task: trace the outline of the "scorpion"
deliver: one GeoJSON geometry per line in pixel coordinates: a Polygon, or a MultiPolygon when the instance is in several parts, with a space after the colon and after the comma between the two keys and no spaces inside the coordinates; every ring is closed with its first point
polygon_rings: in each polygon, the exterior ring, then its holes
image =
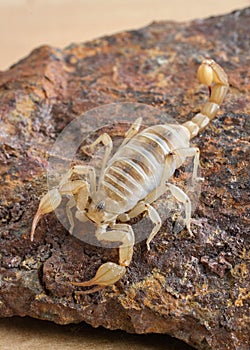
{"type": "MultiPolygon", "coordinates": [[[[98,144],[102,143],[105,150],[99,178],[97,184],[95,168],[90,165],[75,165],[70,168],[57,187],[50,190],[41,198],[39,206],[33,220],[31,232],[31,241],[33,241],[35,230],[38,222],[42,216],[55,210],[60,204],[64,195],[72,197],[76,208],[75,217],[81,222],[91,221],[96,225],[95,236],[100,241],[117,242],[119,251],[119,263],[109,262],[103,263],[98,269],[94,277],[87,281],[81,282],[69,282],[73,285],[92,288],[79,293],[92,293],[108,286],[112,286],[124,276],[132,258],[135,239],[133,229],[127,222],[141,214],[148,215],[153,224],[153,228],[146,241],[147,249],[150,250],[150,243],[160,229],[162,224],[161,219],[157,211],[151,204],[168,190],[175,199],[184,205],[185,213],[184,223],[189,235],[193,235],[190,227],[191,217],[191,200],[182,189],[167,181],[184,162],[187,157],[193,157],[193,164],[192,179],[196,179],[199,162],[199,148],[190,146],[190,140],[206,127],[215,116],[227,93],[229,84],[226,73],[221,66],[211,59],[204,59],[198,68],[197,75],[200,82],[209,88],[209,99],[192,119],[180,125],[168,124],[150,126],[139,132],[142,120],[138,118],[127,131],[123,141],[113,156],[110,156],[113,146],[111,137],[106,133],[102,134],[89,146],[92,152],[98,144]],[[84,175],[87,179],[72,179],[73,175],[84,175]]],[[[73,206],[72,202],[66,208],[67,215],[71,226],[69,232],[73,233],[74,221],[70,210],[73,206]]]]}

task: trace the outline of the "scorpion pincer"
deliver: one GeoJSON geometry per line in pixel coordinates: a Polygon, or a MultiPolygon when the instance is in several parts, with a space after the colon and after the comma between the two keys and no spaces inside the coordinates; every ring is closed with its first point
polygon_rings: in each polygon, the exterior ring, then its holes
{"type": "MultiPolygon", "coordinates": [[[[209,100],[205,103],[200,112],[190,120],[180,125],[171,124],[151,126],[139,132],[141,118],[137,119],[125,134],[125,138],[115,154],[110,158],[110,154],[112,150],[112,140],[107,133],[101,134],[89,147],[93,152],[97,144],[103,143],[105,147],[105,153],[97,186],[95,170],[91,165],[76,165],[71,167],[58,186],[47,193],[41,200],[32,224],[31,241],[33,239],[36,226],[41,216],[53,211],[59,206],[63,195],[71,195],[76,207],[76,218],[81,221],[91,220],[96,226],[95,236],[99,241],[120,242],[119,249],[119,263],[107,262],[101,265],[92,279],[82,282],[71,282],[77,286],[96,286],[81,293],[90,293],[114,284],[124,276],[132,258],[135,239],[132,227],[126,222],[142,213],[146,213],[154,224],[153,228],[146,241],[147,246],[150,250],[150,243],[161,227],[161,219],[155,208],[151,204],[169,189],[172,195],[185,206],[185,225],[190,235],[191,204],[190,199],[184,191],[167,181],[184,162],[187,157],[193,157],[193,179],[197,178],[197,170],[199,163],[199,149],[190,145],[190,140],[198,134],[214,118],[228,91],[228,81],[227,76],[223,69],[212,59],[205,59],[198,69],[198,78],[200,82],[208,86],[210,93],[209,100]],[[73,174],[86,175],[88,180],[72,180],[73,174]]],[[[67,209],[67,215],[71,225],[70,232],[73,233],[74,221],[69,205],[67,209]]]]}

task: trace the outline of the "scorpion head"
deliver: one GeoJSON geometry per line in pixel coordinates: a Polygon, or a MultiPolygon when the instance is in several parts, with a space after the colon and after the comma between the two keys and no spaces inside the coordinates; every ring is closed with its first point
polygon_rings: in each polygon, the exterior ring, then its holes
{"type": "Polygon", "coordinates": [[[105,199],[93,200],[91,202],[85,210],[85,214],[88,218],[90,220],[99,226],[101,226],[109,223],[115,221],[117,214],[112,212],[107,211],[106,204],[107,204],[105,199]]]}

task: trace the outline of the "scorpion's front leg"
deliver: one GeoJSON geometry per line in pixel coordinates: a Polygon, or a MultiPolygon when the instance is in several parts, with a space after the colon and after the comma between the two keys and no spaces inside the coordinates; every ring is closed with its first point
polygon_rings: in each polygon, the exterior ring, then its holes
{"type": "Polygon", "coordinates": [[[132,257],[133,253],[134,239],[134,233],[130,225],[124,224],[111,224],[112,231],[106,231],[106,228],[100,228],[96,233],[97,239],[116,243],[121,242],[119,249],[119,264],[108,262],[101,265],[97,271],[95,276],[91,280],[82,282],[70,282],[74,285],[84,287],[95,285],[98,285],[90,290],[78,292],[76,293],[87,294],[95,292],[107,286],[111,286],[121,279],[126,272],[126,267],[130,264],[132,257]]]}
{"type": "Polygon", "coordinates": [[[86,222],[88,220],[86,216],[85,215],[85,210],[88,200],[90,193],[89,189],[89,185],[87,182],[80,180],[76,180],[67,183],[63,186],[62,186],[60,190],[61,194],[63,194],[70,195],[70,199],[66,205],[66,213],[70,224],[70,228],[69,229],[70,234],[73,234],[74,224],[75,224],[73,215],[71,209],[75,206],[77,210],[75,214],[75,217],[82,222],[86,222]],[[72,189],[72,184],[78,185],[76,184],[79,183],[79,186],[75,189],[77,190],[72,189]]]}
{"type": "Polygon", "coordinates": [[[92,143],[89,145],[84,146],[83,145],[82,150],[86,149],[90,149],[91,153],[93,153],[96,146],[101,143],[104,145],[105,149],[105,151],[102,163],[98,186],[99,187],[102,180],[105,168],[113,147],[113,143],[111,138],[110,137],[107,133],[103,133],[92,143]]]}

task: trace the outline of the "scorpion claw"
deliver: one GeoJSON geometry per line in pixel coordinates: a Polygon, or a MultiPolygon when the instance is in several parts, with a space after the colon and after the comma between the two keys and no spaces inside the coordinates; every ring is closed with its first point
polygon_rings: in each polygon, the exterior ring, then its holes
{"type": "MultiPolygon", "coordinates": [[[[80,282],[71,282],[71,284],[76,286],[85,287],[94,285],[98,285],[98,290],[110,285],[112,285],[118,281],[126,272],[126,267],[111,262],[107,262],[99,267],[94,277],[88,281],[80,282]]],[[[82,293],[86,294],[90,292],[91,294],[94,289],[96,292],[96,287],[88,291],[82,293]]]]}
{"type": "Polygon", "coordinates": [[[51,212],[55,210],[59,205],[61,201],[61,197],[60,192],[56,189],[52,189],[44,196],[43,196],[41,200],[37,211],[32,223],[32,227],[30,235],[31,242],[34,238],[34,233],[38,222],[41,218],[42,216],[51,212]]]}

